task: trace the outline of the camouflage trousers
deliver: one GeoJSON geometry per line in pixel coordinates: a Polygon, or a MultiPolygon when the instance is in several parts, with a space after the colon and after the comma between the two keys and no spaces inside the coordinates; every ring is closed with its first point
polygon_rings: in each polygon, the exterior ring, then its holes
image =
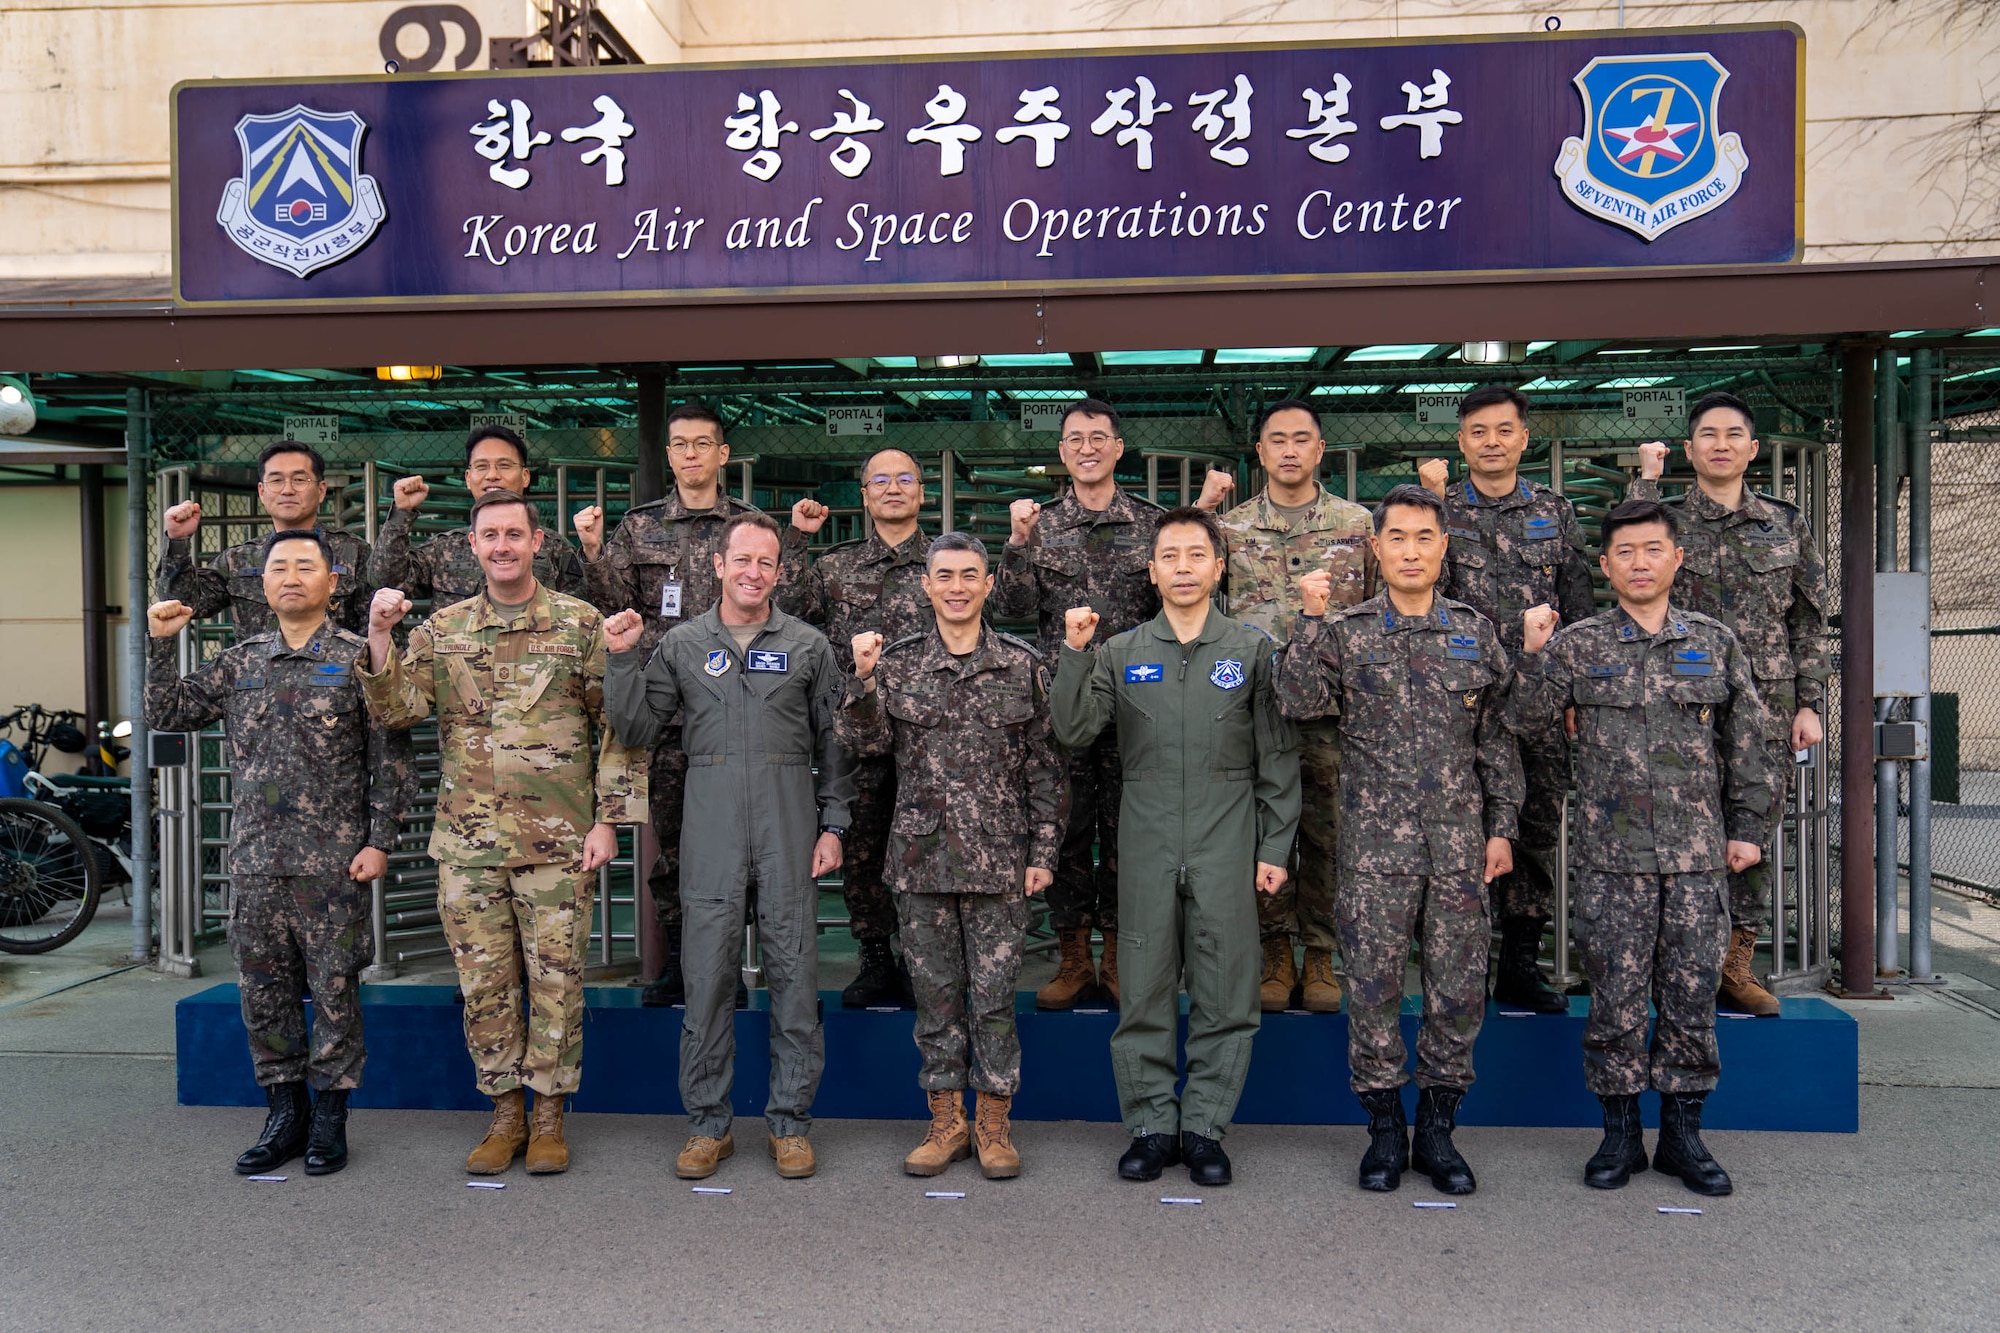
{"type": "Polygon", "coordinates": [[[439,863],[439,911],[464,995],[464,1030],[480,1093],[491,1096],[524,1087],[546,1095],[566,1095],[579,1089],[582,1046],[583,974],[587,958],[596,874],[583,872],[579,859],[515,867],[473,867],[439,863]]]}
{"type": "Polygon", "coordinates": [[[1302,941],[1305,948],[1332,950],[1338,948],[1337,901],[1337,849],[1340,749],[1337,717],[1300,725],[1300,756],[1303,799],[1297,840],[1287,881],[1277,894],[1257,896],[1260,936],[1266,940],[1278,935],[1302,941]]]}
{"type": "Polygon", "coordinates": [[[1729,935],[1724,871],[1655,875],[1584,871],[1578,875],[1576,937],[1592,994],[1583,1041],[1586,1086],[1596,1095],[1634,1095],[1650,1087],[1665,1092],[1707,1092],[1716,1086],[1720,1067],[1715,1032],[1717,993],[1729,935]],[[1649,998],[1657,1012],[1649,1045],[1646,1032],[1649,998]]]}
{"type": "Polygon", "coordinates": [[[856,941],[885,941],[897,934],[898,906],[884,882],[884,862],[896,798],[896,774],[893,756],[856,757],[851,768],[856,788],[847,835],[843,842],[843,895],[850,922],[850,932],[856,941]]]}
{"type": "Polygon", "coordinates": [[[1570,752],[1562,720],[1516,738],[1526,785],[1525,798],[1519,812],[1519,835],[1514,842],[1516,868],[1491,884],[1494,913],[1501,918],[1531,918],[1545,920],[1552,916],[1555,897],[1554,873],[1561,834],[1562,811],[1571,782],[1570,752]]]}
{"type": "Polygon", "coordinates": [[[1751,927],[1761,931],[1770,924],[1772,887],[1776,876],[1773,848],[1798,771],[1788,737],[1767,745],[1778,794],[1760,843],[1764,855],[1759,863],[1746,872],[1728,874],[1729,917],[1732,927],[1751,927]]]}
{"type": "Polygon", "coordinates": [[[656,920],[663,929],[677,932],[683,919],[679,892],[681,833],[686,781],[687,759],[683,750],[681,728],[664,729],[651,752],[649,768],[648,806],[658,852],[648,877],[656,920]]]}
{"type": "Polygon", "coordinates": [[[1033,909],[1026,895],[1016,893],[896,894],[902,944],[916,999],[915,1040],[921,1059],[920,1086],[927,1091],[966,1089],[1010,1097],[1019,1090],[1021,1053],[1014,1010],[1017,980],[1023,963],[1025,934],[1033,909]]]}
{"type": "Polygon", "coordinates": [[[1052,885],[1046,893],[1050,925],[1058,930],[1086,927],[1115,932],[1118,927],[1118,834],[1122,787],[1122,765],[1114,728],[1108,728],[1090,746],[1066,753],[1070,798],[1069,813],[1052,885]],[[1100,859],[1093,861],[1093,845],[1100,859]]]}
{"type": "Polygon", "coordinates": [[[1474,1078],[1472,1051],[1484,1018],[1490,922],[1487,891],[1480,870],[1463,869],[1436,876],[1348,873],[1339,899],[1339,928],[1348,985],[1347,1003],[1351,1087],[1357,1092],[1394,1089],[1409,1081],[1400,1020],[1410,949],[1420,928],[1423,1022],[1418,1036],[1416,1080],[1420,1087],[1469,1088],[1474,1078]]]}
{"type": "Polygon", "coordinates": [[[317,1090],[358,1088],[365,1057],[358,977],[373,958],[369,888],[337,872],[323,875],[271,877],[239,874],[232,877],[232,906],[226,934],[239,972],[241,1013],[248,1036],[255,1077],[260,1086],[306,1081],[317,1090]],[[303,997],[309,992],[314,1003],[309,1045],[303,997]]]}

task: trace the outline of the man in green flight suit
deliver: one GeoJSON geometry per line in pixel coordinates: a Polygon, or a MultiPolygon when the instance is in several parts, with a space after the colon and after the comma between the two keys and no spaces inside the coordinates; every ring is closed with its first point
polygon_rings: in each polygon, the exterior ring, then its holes
{"type": "Polygon", "coordinates": [[[1259,1020],[1260,947],[1256,892],[1275,893],[1283,884],[1302,805],[1296,730],[1278,712],[1273,687],[1273,643],[1266,634],[1211,609],[1227,545],[1212,514],[1181,507],[1160,516],[1149,573],[1164,602],[1159,615],[1089,651],[1098,616],[1088,605],[1070,610],[1052,701],[1052,724],[1059,743],[1080,750],[1115,721],[1124,782],[1119,828],[1118,910],[1124,947],[1120,1022],[1111,1040],[1112,1064],[1131,1145],[1118,1164],[1122,1178],[1151,1181],[1176,1161],[1185,1161],[1195,1185],[1227,1185],[1233,1176],[1221,1143],[1240,1097],[1259,1020]],[[1185,1090],[1176,1096],[1177,993],[1184,968],[1190,1001],[1185,1090]]]}

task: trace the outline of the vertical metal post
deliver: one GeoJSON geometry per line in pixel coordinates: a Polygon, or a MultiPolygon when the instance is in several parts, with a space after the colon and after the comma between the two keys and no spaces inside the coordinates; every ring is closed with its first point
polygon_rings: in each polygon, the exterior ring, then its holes
{"type": "Polygon", "coordinates": [[[1179,461],[1179,488],[1176,500],[1176,505],[1183,506],[1190,504],[1189,500],[1192,471],[1190,458],[1183,456],[1179,461]]]}
{"type": "MultiPolygon", "coordinates": [[[[1933,981],[1931,946],[1931,767],[1929,744],[1931,701],[1927,680],[1926,692],[1911,701],[1911,717],[1924,737],[1921,757],[1911,763],[1909,805],[1910,950],[1909,977],[1913,982],[1933,981]]],[[[1931,422],[1932,410],[1931,351],[1918,348],[1911,360],[1911,402],[1908,450],[1910,493],[1910,568],[1913,573],[1931,573],[1931,422]]]]}
{"type": "Polygon", "coordinates": [[[1570,799],[1565,795],[1561,811],[1561,818],[1554,870],[1554,971],[1550,979],[1554,989],[1566,991],[1582,978],[1571,968],[1571,949],[1569,865],[1570,799]]]}
{"type": "Polygon", "coordinates": [[[363,469],[364,489],[364,538],[372,547],[378,539],[379,523],[378,485],[379,479],[376,461],[372,460],[365,461],[363,469]]]}
{"type": "Polygon", "coordinates": [[[1842,553],[1841,720],[1842,853],[1841,902],[1843,991],[1859,998],[1875,994],[1874,881],[1867,850],[1874,846],[1873,692],[1874,460],[1874,356],[1870,347],[1854,346],[1842,351],[1842,553]]]}
{"type": "Polygon", "coordinates": [[[1358,502],[1358,450],[1350,448],[1345,451],[1345,464],[1346,498],[1351,502],[1358,502]]]}
{"type": "Polygon", "coordinates": [[[1561,441],[1552,439],[1550,447],[1550,489],[1559,496],[1564,493],[1564,449],[1561,441]]]}
{"type": "Polygon", "coordinates": [[[753,465],[748,459],[739,463],[739,498],[747,505],[754,505],[753,465]]]}
{"type": "Polygon", "coordinates": [[[127,438],[127,527],[128,557],[126,601],[128,624],[126,709],[132,723],[130,805],[133,875],[131,961],[142,964],[152,957],[153,828],[148,733],[144,710],[148,635],[146,631],[149,513],[150,416],[144,390],[129,387],[126,394],[127,438]]]}
{"type": "Polygon", "coordinates": [[[106,571],[106,542],[104,504],[104,468],[100,463],[79,466],[83,656],[85,731],[92,747],[97,744],[99,724],[108,721],[111,713],[109,662],[107,648],[106,571]]]}
{"type": "Polygon", "coordinates": [[[940,452],[940,532],[950,532],[955,530],[955,503],[956,499],[955,458],[953,449],[945,449],[940,452]]]}
{"type": "Polygon", "coordinates": [[[664,497],[668,477],[665,455],[666,376],[658,370],[637,374],[635,386],[638,412],[638,434],[637,467],[633,476],[630,503],[634,506],[664,497]]]}
{"type": "Polygon", "coordinates": [[[569,467],[565,464],[560,464],[555,468],[556,496],[555,504],[556,514],[556,532],[559,537],[567,538],[569,534],[569,467]]]}
{"type": "Polygon", "coordinates": [[[1147,490],[1148,499],[1157,504],[1159,484],[1158,477],[1158,456],[1148,456],[1146,460],[1147,490]]]}
{"type": "MultiPolygon", "coordinates": [[[[1898,819],[1899,772],[1896,760],[1876,760],[1875,850],[1877,975],[1893,976],[1899,971],[1898,882],[1898,819]]],[[[1899,441],[1896,400],[1896,355],[1892,347],[1877,352],[1876,381],[1876,456],[1878,463],[1876,502],[1876,570],[1882,574],[1896,571],[1898,558],[1899,441]]],[[[1878,697],[1874,713],[1877,723],[1889,721],[1894,701],[1878,697]]],[[[1851,623],[1844,614],[1843,625],[1851,623]]]]}

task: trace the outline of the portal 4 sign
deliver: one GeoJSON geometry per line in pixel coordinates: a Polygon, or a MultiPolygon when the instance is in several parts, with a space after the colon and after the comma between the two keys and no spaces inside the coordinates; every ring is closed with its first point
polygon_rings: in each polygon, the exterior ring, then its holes
{"type": "Polygon", "coordinates": [[[1263,45],[736,66],[650,66],[184,83],[173,91],[175,297],[191,305],[851,296],[860,293],[1090,290],[1139,286],[1258,285],[1355,277],[1793,262],[1801,252],[1803,34],[1793,25],[1364,41],[1329,46],[1263,45]]]}

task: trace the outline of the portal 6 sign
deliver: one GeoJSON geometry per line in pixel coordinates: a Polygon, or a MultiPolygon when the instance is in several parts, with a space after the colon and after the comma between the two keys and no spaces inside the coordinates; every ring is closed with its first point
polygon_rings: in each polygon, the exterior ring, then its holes
{"type": "Polygon", "coordinates": [[[1790,262],[1800,254],[1802,34],[1792,25],[1297,46],[1262,46],[743,67],[645,67],[182,84],[173,92],[176,295],[188,304],[683,297],[1247,283],[1369,275],[1790,262]]]}

